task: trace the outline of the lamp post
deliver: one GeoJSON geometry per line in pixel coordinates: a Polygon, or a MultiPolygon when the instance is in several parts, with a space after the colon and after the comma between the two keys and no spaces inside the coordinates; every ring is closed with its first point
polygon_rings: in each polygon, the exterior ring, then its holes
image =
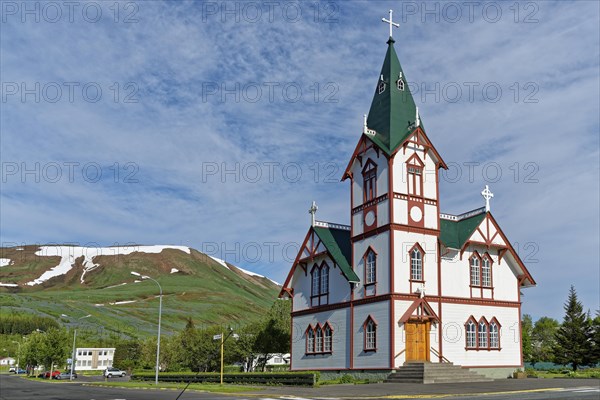
{"type": "MultiPolygon", "coordinates": [[[[74,336],[72,352],[71,365],[71,371],[69,380],[72,381],[73,379],[75,360],[76,362],[76,346],[77,326],[74,331],[74,336]]],[[[90,317],[91,317],[91,314],[88,314],[88,315],[78,318],[77,321],[90,317]]]]}
{"type": "Polygon", "coordinates": [[[142,275],[136,272],[132,271],[131,270],[131,274],[137,277],[139,277],[143,280],[150,280],[157,284],[159,291],[159,310],[158,327],[157,344],[155,374],[155,384],[158,385],[159,366],[160,356],[160,347],[161,327],[162,305],[162,299],[163,293],[162,288],[158,281],[146,275],[142,275]]]}
{"type": "Polygon", "coordinates": [[[20,353],[20,347],[21,343],[16,341],[12,341],[12,343],[14,343],[18,345],[17,356],[17,361],[16,368],[19,369],[20,353]]]}

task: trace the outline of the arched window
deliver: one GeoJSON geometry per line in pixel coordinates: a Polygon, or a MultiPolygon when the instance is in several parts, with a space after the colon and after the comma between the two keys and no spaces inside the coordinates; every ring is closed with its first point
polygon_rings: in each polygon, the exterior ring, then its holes
{"type": "Polygon", "coordinates": [[[329,292],[329,267],[327,263],[323,263],[321,266],[320,291],[320,295],[328,294],[329,292]]]}
{"type": "Polygon", "coordinates": [[[491,261],[489,257],[490,256],[486,254],[482,257],[481,276],[481,283],[483,287],[491,287],[492,285],[492,278],[491,261]]]}
{"type": "Polygon", "coordinates": [[[404,86],[405,88],[404,81],[402,79],[398,79],[396,83],[397,85],[398,90],[403,91],[404,91],[404,86]]]}
{"type": "Polygon", "coordinates": [[[474,286],[480,286],[481,284],[480,273],[480,260],[479,256],[476,251],[471,257],[470,260],[470,277],[471,285],[474,286]]]}
{"type": "Polygon", "coordinates": [[[324,260],[321,265],[314,264],[313,268],[311,271],[311,306],[317,306],[325,304],[328,304],[329,290],[329,266],[324,260]]]}
{"type": "Polygon", "coordinates": [[[321,273],[319,267],[315,264],[311,272],[312,286],[312,296],[318,296],[320,293],[320,286],[321,288],[320,281],[321,273]]]}
{"type": "Polygon", "coordinates": [[[325,353],[332,352],[332,335],[333,333],[329,323],[326,323],[324,330],[324,339],[323,350],[325,353]]]}
{"type": "Polygon", "coordinates": [[[499,326],[498,322],[494,319],[493,319],[489,326],[489,336],[490,348],[493,349],[499,349],[500,347],[499,326]]]}
{"type": "Polygon", "coordinates": [[[478,325],[478,340],[477,347],[480,348],[487,348],[488,346],[488,325],[485,319],[481,319],[478,325]]]}
{"type": "Polygon", "coordinates": [[[475,348],[477,347],[476,338],[476,325],[475,323],[472,319],[467,322],[465,326],[466,332],[466,347],[469,348],[475,348]]]}
{"type": "Polygon", "coordinates": [[[310,325],[309,326],[306,332],[306,352],[309,353],[314,353],[314,331],[310,325]]]}
{"type": "Polygon", "coordinates": [[[375,252],[370,248],[367,252],[365,259],[366,268],[365,273],[365,284],[367,285],[372,284],[376,282],[376,256],[375,252]]]}
{"type": "Polygon", "coordinates": [[[376,351],[376,337],[377,325],[373,319],[369,315],[369,317],[365,323],[364,328],[365,333],[364,350],[367,351],[376,351]]]}
{"type": "Polygon", "coordinates": [[[383,76],[382,78],[378,85],[378,94],[380,94],[384,92],[386,88],[386,84],[383,80],[383,76]]]}
{"type": "Polygon", "coordinates": [[[424,164],[416,154],[408,160],[406,165],[407,171],[408,194],[412,196],[416,196],[423,197],[423,168],[424,164]]]}
{"type": "Polygon", "coordinates": [[[315,337],[315,352],[320,354],[323,350],[323,333],[321,327],[317,325],[315,337]]]}
{"type": "Polygon", "coordinates": [[[410,279],[414,281],[423,281],[423,257],[422,250],[416,244],[410,252],[411,268],[411,275],[410,273],[411,278],[410,279]]]}
{"type": "Polygon", "coordinates": [[[367,202],[376,198],[377,194],[376,185],[377,165],[370,159],[368,159],[362,171],[363,179],[364,187],[363,185],[364,195],[364,202],[367,202]]]}

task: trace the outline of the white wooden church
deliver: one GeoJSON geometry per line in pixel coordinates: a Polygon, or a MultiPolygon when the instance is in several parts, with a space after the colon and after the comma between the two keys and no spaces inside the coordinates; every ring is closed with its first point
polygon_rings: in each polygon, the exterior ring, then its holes
{"type": "Polygon", "coordinates": [[[487,206],[458,215],[445,214],[440,211],[438,170],[448,167],[433,145],[420,117],[395,51],[390,11],[390,38],[370,109],[354,152],[351,156],[342,180],[350,181],[351,226],[315,220],[316,205],[311,208],[312,222],[279,296],[292,298],[291,371],[307,370],[388,373],[410,362],[449,363],[470,368],[490,377],[505,377],[523,366],[521,343],[521,288],[534,286],[535,282],[490,211],[489,200],[492,195],[487,186],[482,193],[487,206]]]}

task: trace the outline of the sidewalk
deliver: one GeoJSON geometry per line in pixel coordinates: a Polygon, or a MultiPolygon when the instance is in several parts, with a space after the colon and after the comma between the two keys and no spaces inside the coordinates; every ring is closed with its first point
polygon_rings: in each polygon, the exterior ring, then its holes
{"type": "Polygon", "coordinates": [[[584,386],[593,387],[600,387],[600,379],[506,379],[489,382],[440,384],[407,384],[385,383],[354,385],[330,385],[314,388],[288,387],[276,387],[268,388],[263,391],[247,393],[252,396],[280,396],[287,395],[308,398],[367,398],[387,396],[412,396],[416,395],[438,397],[442,395],[453,396],[475,394],[488,394],[506,392],[517,392],[540,391],[544,389],[554,389],[580,387],[584,386]]]}

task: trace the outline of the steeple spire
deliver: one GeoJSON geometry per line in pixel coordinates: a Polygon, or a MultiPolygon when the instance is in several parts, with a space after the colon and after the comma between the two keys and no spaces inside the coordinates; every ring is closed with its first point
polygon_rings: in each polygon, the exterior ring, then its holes
{"type": "Polygon", "coordinates": [[[390,10],[389,19],[381,19],[390,25],[390,37],[388,41],[388,48],[381,71],[378,77],[377,85],[367,119],[366,127],[363,125],[363,132],[369,132],[368,137],[378,146],[388,154],[392,154],[397,147],[401,145],[416,128],[425,129],[419,115],[406,78],[393,45],[395,41],[391,36],[393,27],[400,26],[392,20],[392,10],[390,10]]]}

